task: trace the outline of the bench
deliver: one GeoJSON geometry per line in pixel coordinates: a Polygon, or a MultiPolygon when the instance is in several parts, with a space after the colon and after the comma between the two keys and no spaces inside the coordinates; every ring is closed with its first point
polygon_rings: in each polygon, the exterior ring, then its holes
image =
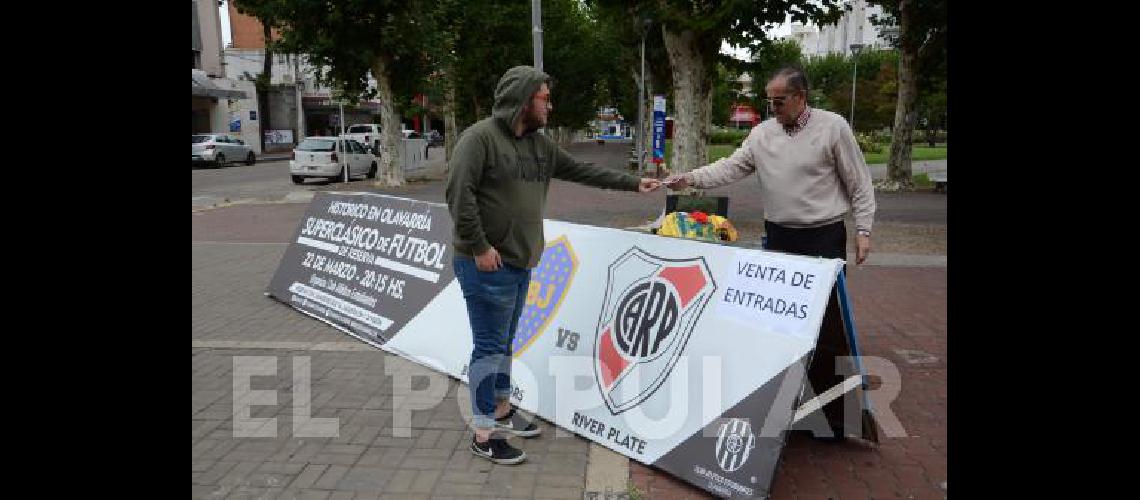
{"type": "Polygon", "coordinates": [[[929,180],[935,184],[934,192],[947,193],[947,171],[942,171],[940,172],[934,172],[928,173],[929,180]]]}

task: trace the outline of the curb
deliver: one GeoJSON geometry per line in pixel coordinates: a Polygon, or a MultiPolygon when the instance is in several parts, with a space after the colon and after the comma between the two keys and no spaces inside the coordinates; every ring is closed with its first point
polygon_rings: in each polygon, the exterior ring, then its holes
{"type": "Polygon", "coordinates": [[[629,491],[629,459],[622,455],[592,441],[589,447],[584,494],[585,498],[611,498],[616,494],[623,494],[629,491]],[[592,493],[598,495],[590,497],[592,493]]]}

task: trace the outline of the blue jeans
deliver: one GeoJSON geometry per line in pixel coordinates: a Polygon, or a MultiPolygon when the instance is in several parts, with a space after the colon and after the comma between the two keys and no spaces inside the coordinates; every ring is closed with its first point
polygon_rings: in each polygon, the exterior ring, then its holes
{"type": "Polygon", "coordinates": [[[504,264],[498,271],[482,272],[478,270],[472,257],[457,254],[453,260],[454,272],[460,284],[466,303],[473,336],[473,349],[469,364],[468,375],[473,411],[473,424],[476,428],[491,429],[494,424],[494,411],[498,401],[509,401],[511,390],[511,379],[512,345],[520,316],[524,306],[532,271],[504,264]]]}

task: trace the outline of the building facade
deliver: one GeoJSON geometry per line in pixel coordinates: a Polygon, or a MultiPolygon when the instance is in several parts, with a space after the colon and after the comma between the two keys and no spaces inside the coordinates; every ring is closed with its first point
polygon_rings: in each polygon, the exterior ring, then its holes
{"type": "Polygon", "coordinates": [[[893,34],[890,28],[883,30],[871,23],[871,16],[882,16],[882,8],[876,5],[868,5],[865,0],[853,0],[847,3],[850,8],[836,24],[821,26],[793,24],[788,38],[797,42],[804,56],[822,56],[830,54],[851,55],[851,44],[861,44],[868,49],[887,49],[891,47],[888,37],[893,34]]]}
{"type": "Polygon", "coordinates": [[[192,0],[192,134],[231,132],[234,128],[233,124],[242,108],[240,101],[247,98],[248,93],[240,83],[226,77],[222,48],[221,25],[216,0],[192,0]]]}
{"type": "MultiPolygon", "coordinates": [[[[274,54],[271,70],[269,101],[270,122],[266,128],[268,136],[278,140],[284,137],[292,137],[292,144],[267,143],[267,148],[280,149],[290,148],[307,135],[338,135],[342,126],[340,118],[341,106],[332,99],[332,90],[316,81],[316,68],[310,64],[304,55],[274,54]]],[[[238,12],[231,2],[228,7],[232,43],[224,51],[224,62],[229,72],[235,79],[252,82],[263,71],[265,52],[264,28],[256,18],[238,12]]],[[[354,106],[343,106],[344,127],[359,123],[379,123],[379,101],[374,99],[354,106]]],[[[375,89],[375,81],[370,78],[370,86],[375,89]]],[[[256,106],[256,91],[252,98],[256,106]]]]}

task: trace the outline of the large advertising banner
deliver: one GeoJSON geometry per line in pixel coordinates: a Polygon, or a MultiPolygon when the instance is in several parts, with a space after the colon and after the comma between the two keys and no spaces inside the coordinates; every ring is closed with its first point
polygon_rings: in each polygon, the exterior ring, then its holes
{"type": "Polygon", "coordinates": [[[335,325],[375,345],[381,345],[397,333],[450,283],[454,281],[450,247],[452,223],[445,207],[414,200],[361,193],[317,193],[286,251],[269,287],[270,295],[306,313],[335,325]]]}
{"type": "MultiPolygon", "coordinates": [[[[513,401],[525,410],[642,463],[654,465],[712,493],[727,497],[766,497],[803,387],[824,312],[842,262],[545,220],[546,249],[533,274],[513,347],[513,401]]],[[[317,193],[271,283],[270,295],[367,342],[465,381],[472,343],[466,305],[451,269],[451,222],[445,206],[381,195],[357,193],[317,193]]]]}

